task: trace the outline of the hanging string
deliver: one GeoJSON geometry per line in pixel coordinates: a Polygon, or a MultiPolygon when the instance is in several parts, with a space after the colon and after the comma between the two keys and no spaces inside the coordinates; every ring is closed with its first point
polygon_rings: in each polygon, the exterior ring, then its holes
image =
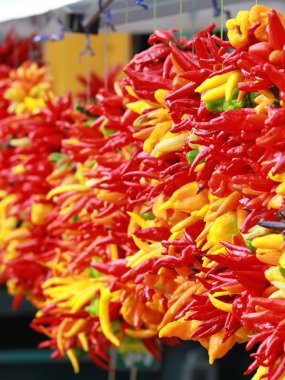
{"type": "Polygon", "coordinates": [[[125,26],[126,32],[125,30],[126,36],[126,44],[125,57],[126,65],[129,61],[129,52],[130,48],[129,43],[128,26],[129,22],[129,9],[128,0],[125,0],[125,26]]]}
{"type": "Polygon", "coordinates": [[[220,0],[220,38],[223,39],[223,35],[224,23],[224,1],[222,0],[220,0]]]}
{"type": "Polygon", "coordinates": [[[84,27],[83,23],[81,19],[81,25],[86,37],[85,38],[85,47],[79,54],[79,59],[78,57],[79,63],[81,60],[83,55],[87,54],[88,52],[89,56],[92,56],[96,54],[94,52],[91,45],[90,34],[89,30],[85,25],[84,27]]]}
{"type": "Polygon", "coordinates": [[[63,40],[58,46],[60,49],[60,94],[62,95],[64,94],[66,89],[65,88],[65,54],[64,45],[65,47],[63,40]],[[63,46],[60,46],[61,45],[63,46]]]}
{"type": "Polygon", "coordinates": [[[112,370],[108,371],[108,380],[116,380],[116,374],[115,367],[116,369],[117,352],[115,349],[111,349],[110,352],[110,364],[111,368],[113,368],[112,370]]]}
{"type": "Polygon", "coordinates": [[[220,16],[221,34],[221,38],[223,38],[223,28],[222,28],[224,25],[224,15],[226,16],[226,20],[227,20],[233,17],[231,17],[231,13],[229,10],[225,10],[224,8],[224,4],[223,0],[220,0],[220,7],[218,4],[218,0],[212,0],[212,4],[214,9],[214,17],[216,17],[220,16]]]}
{"type": "Polygon", "coordinates": [[[94,56],[95,54],[92,48],[89,29],[85,26],[84,25],[84,21],[81,17],[80,24],[85,34],[85,49],[84,49],[79,53],[78,62],[81,62],[82,56],[86,54],[87,54],[86,61],[86,99],[88,103],[90,101],[91,93],[91,56],[94,56]]]}
{"type": "Polygon", "coordinates": [[[103,5],[103,0],[98,0],[98,5],[100,13],[101,14],[103,15],[104,20],[104,24],[108,26],[112,31],[115,31],[115,27],[113,23],[112,16],[112,10],[110,6],[107,6],[105,9],[103,5]]]}
{"type": "Polygon", "coordinates": [[[143,9],[148,10],[148,4],[145,3],[145,0],[133,0],[133,4],[134,3],[142,7],[143,9]]]}
{"type": "Polygon", "coordinates": [[[138,372],[138,368],[136,367],[132,367],[130,371],[130,375],[129,380],[137,380],[138,372]]]}
{"type": "Polygon", "coordinates": [[[179,27],[180,37],[182,37],[183,31],[183,0],[180,0],[179,7],[179,27]]]}
{"type": "Polygon", "coordinates": [[[107,91],[108,87],[108,64],[109,66],[108,59],[108,34],[107,25],[104,21],[104,37],[103,41],[104,55],[103,53],[104,59],[104,87],[107,91]]]}
{"type": "MultiPolygon", "coordinates": [[[[194,36],[196,32],[196,4],[195,0],[192,0],[191,13],[192,29],[191,27],[192,31],[192,35],[194,36]]],[[[192,45],[192,52],[194,55],[194,50],[195,50],[194,46],[194,42],[192,45]]]]}
{"type": "Polygon", "coordinates": [[[31,40],[29,40],[28,51],[28,55],[30,63],[31,62],[33,62],[33,55],[34,57],[33,50],[33,41],[31,40]]]}
{"type": "Polygon", "coordinates": [[[153,0],[153,30],[155,31],[157,26],[156,23],[157,19],[156,21],[157,15],[157,5],[156,0],[153,0]]]}
{"type": "Polygon", "coordinates": [[[64,35],[64,25],[63,21],[52,12],[51,13],[52,15],[55,19],[59,26],[59,30],[58,34],[53,33],[49,34],[40,34],[36,35],[33,39],[34,42],[40,42],[48,40],[53,41],[58,41],[63,39],[64,35]]]}

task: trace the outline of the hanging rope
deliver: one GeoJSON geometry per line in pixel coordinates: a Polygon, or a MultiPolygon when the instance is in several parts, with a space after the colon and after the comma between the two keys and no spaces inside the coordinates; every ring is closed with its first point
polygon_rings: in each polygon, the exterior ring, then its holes
{"type": "Polygon", "coordinates": [[[183,31],[183,0],[180,0],[179,5],[179,27],[180,37],[182,37],[183,31]]]}
{"type": "Polygon", "coordinates": [[[226,20],[231,18],[231,13],[229,10],[225,10],[224,8],[224,4],[223,0],[220,0],[220,5],[219,7],[218,0],[212,0],[212,4],[214,9],[214,17],[216,17],[220,16],[221,35],[221,38],[223,38],[223,32],[224,18],[224,14],[226,19],[226,20]]]}
{"type": "Polygon", "coordinates": [[[107,25],[108,24],[104,23],[104,34],[103,47],[104,55],[103,53],[104,61],[104,87],[107,91],[108,87],[108,64],[109,66],[108,57],[108,34],[107,25]]]}
{"type": "Polygon", "coordinates": [[[220,30],[221,30],[220,34],[220,38],[223,39],[223,35],[224,23],[224,1],[222,0],[220,0],[220,30]]]}
{"type": "Polygon", "coordinates": [[[156,0],[153,0],[153,30],[155,31],[157,26],[156,26],[157,10],[157,5],[156,0]]]}
{"type": "Polygon", "coordinates": [[[83,17],[80,21],[81,26],[85,34],[85,49],[84,49],[79,53],[78,62],[81,62],[83,55],[87,54],[86,61],[86,97],[88,103],[90,101],[91,87],[91,56],[95,56],[94,50],[92,49],[89,29],[85,26],[83,22],[83,17]]]}
{"type": "Polygon", "coordinates": [[[148,10],[148,4],[145,3],[145,0],[133,0],[133,4],[134,3],[140,6],[146,10],[148,10]]]}
{"type": "Polygon", "coordinates": [[[129,48],[130,50],[129,41],[129,36],[127,30],[128,30],[129,18],[129,7],[128,0],[125,0],[125,26],[126,32],[125,30],[126,36],[126,44],[125,57],[126,65],[129,61],[129,48]]]}
{"type": "MultiPolygon", "coordinates": [[[[191,27],[192,31],[192,35],[194,36],[196,32],[196,4],[195,0],[192,0],[191,9],[191,17],[192,21],[191,19],[192,29],[191,27]]],[[[192,45],[192,52],[194,55],[194,50],[195,50],[194,46],[194,42],[192,45]]]]}
{"type": "Polygon", "coordinates": [[[54,17],[57,22],[59,26],[59,30],[58,34],[50,33],[52,34],[40,34],[36,35],[33,39],[34,42],[40,42],[49,40],[52,41],[58,41],[63,39],[64,35],[64,24],[62,20],[56,16],[55,15],[52,11],[51,13],[53,17],[54,17]]]}
{"type": "Polygon", "coordinates": [[[81,20],[81,25],[83,30],[85,34],[85,49],[82,50],[79,54],[79,63],[81,60],[82,56],[88,53],[90,57],[91,56],[95,55],[95,54],[93,50],[91,45],[90,34],[89,29],[85,26],[83,24],[83,20],[81,20]]]}
{"type": "Polygon", "coordinates": [[[104,24],[109,27],[112,31],[115,31],[115,27],[113,23],[112,16],[112,10],[110,6],[105,7],[103,3],[103,0],[98,0],[99,11],[103,16],[104,20],[104,24]]]}

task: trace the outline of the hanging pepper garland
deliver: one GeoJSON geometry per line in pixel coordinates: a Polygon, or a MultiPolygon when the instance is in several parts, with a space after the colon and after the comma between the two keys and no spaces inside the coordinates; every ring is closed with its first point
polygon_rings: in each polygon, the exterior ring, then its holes
{"type": "Polygon", "coordinates": [[[70,99],[49,100],[37,115],[11,115],[1,121],[1,132],[7,130],[1,150],[6,165],[1,167],[1,196],[0,210],[1,230],[1,271],[11,293],[20,297],[27,296],[39,309],[31,326],[48,337],[40,346],[54,349],[53,358],[68,355],[76,373],[79,369],[77,351],[88,353],[95,364],[108,369],[108,347],[123,345],[128,337],[139,340],[158,358],[160,350],[159,340],[174,345],[181,339],[198,341],[208,350],[210,363],[226,354],[235,343],[247,342],[248,349],[259,343],[247,373],[257,369],[254,379],[283,379],[285,374],[284,330],[284,236],[285,224],[284,201],[285,189],[284,128],[284,64],[285,21],[281,13],[257,4],[249,11],[240,11],[236,18],[227,21],[229,41],[225,42],[211,34],[214,24],[199,32],[189,40],[183,37],[176,39],[174,31],[157,31],[149,37],[150,48],[134,57],[124,69],[126,76],[114,86],[115,92],[102,88],[96,94],[96,103],[84,106],[84,114],[72,110],[70,99]],[[44,152],[41,170],[26,176],[40,128],[53,128],[53,133],[42,146],[44,152]],[[16,192],[11,184],[18,175],[24,176],[16,192]],[[39,195],[33,195],[23,188],[36,189],[39,195]],[[18,214],[25,204],[27,215],[18,214]]]}

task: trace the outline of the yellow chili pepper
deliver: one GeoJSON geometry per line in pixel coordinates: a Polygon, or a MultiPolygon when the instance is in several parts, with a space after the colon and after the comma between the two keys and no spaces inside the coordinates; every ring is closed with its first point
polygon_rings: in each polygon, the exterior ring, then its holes
{"type": "Polygon", "coordinates": [[[228,101],[229,101],[232,96],[233,91],[236,87],[237,89],[238,84],[242,79],[243,77],[240,71],[234,71],[228,79],[226,85],[225,96],[225,100],[228,101]]]}
{"type": "Polygon", "coordinates": [[[157,144],[161,141],[166,132],[170,130],[172,123],[171,121],[163,121],[165,122],[158,123],[153,130],[150,135],[145,141],[143,146],[143,150],[146,152],[151,152],[155,146],[157,144]]]}
{"type": "Polygon", "coordinates": [[[77,358],[75,354],[74,349],[71,348],[67,350],[66,353],[72,365],[74,371],[77,375],[79,372],[79,364],[77,358]]]}
{"type": "Polygon", "coordinates": [[[148,339],[153,337],[157,335],[157,331],[154,329],[150,329],[134,330],[127,328],[126,327],[125,332],[126,334],[134,338],[139,339],[148,339]]]}
{"type": "Polygon", "coordinates": [[[249,11],[239,11],[235,19],[231,19],[227,20],[226,25],[226,26],[228,30],[228,37],[231,44],[236,48],[247,46],[249,42],[248,41],[247,33],[248,29],[250,26],[249,15],[249,11]]]}
{"type": "MultiPolygon", "coordinates": [[[[215,212],[206,215],[204,219],[207,222],[211,222],[215,220],[216,218],[229,211],[235,210],[239,200],[241,196],[238,192],[235,191],[228,196],[224,198],[221,199],[222,201],[219,205],[215,212]]],[[[217,203],[217,202],[218,201],[214,202],[217,203]]]]}
{"type": "Polygon", "coordinates": [[[160,338],[167,337],[172,337],[174,336],[180,339],[187,340],[189,340],[191,336],[195,331],[198,328],[200,321],[194,320],[189,321],[185,321],[185,317],[186,317],[190,314],[188,313],[184,317],[177,320],[178,321],[173,321],[163,326],[159,332],[159,336],[160,338]]]}
{"type": "Polygon", "coordinates": [[[273,208],[278,210],[279,209],[282,207],[283,200],[283,196],[279,194],[276,194],[276,195],[272,197],[268,203],[268,209],[269,209],[273,208]]]}
{"type": "Polygon", "coordinates": [[[126,104],[127,108],[139,114],[142,114],[144,111],[149,110],[153,108],[157,108],[158,106],[158,104],[150,101],[142,100],[138,100],[138,101],[126,104]]]}
{"type": "Polygon", "coordinates": [[[76,335],[83,330],[87,322],[85,319],[79,319],[74,323],[73,323],[72,327],[67,331],[63,333],[63,336],[67,338],[70,338],[76,335]]]}
{"type": "Polygon", "coordinates": [[[232,242],[234,236],[240,236],[240,233],[237,226],[237,217],[235,212],[231,211],[218,217],[212,224],[209,230],[207,239],[208,239],[207,243],[203,246],[202,250],[205,250],[218,243],[223,240],[227,241],[232,242]]]}
{"type": "Polygon", "coordinates": [[[216,358],[217,359],[223,357],[233,346],[236,343],[237,339],[234,335],[230,337],[224,342],[223,343],[223,338],[225,334],[225,333],[224,329],[222,329],[210,337],[208,352],[209,354],[209,364],[213,364],[216,358]]]}
{"type": "Polygon", "coordinates": [[[116,346],[120,346],[120,342],[119,340],[114,334],[111,327],[111,324],[109,316],[109,307],[111,296],[111,294],[108,288],[104,287],[101,289],[101,293],[99,303],[99,315],[100,325],[103,333],[108,340],[116,346]]]}
{"type": "Polygon", "coordinates": [[[226,83],[227,81],[234,73],[239,72],[239,70],[234,70],[236,71],[231,71],[227,73],[218,75],[216,75],[211,78],[206,79],[202,84],[195,89],[195,92],[197,92],[201,93],[206,91],[210,89],[214,89],[226,83]]]}
{"type": "Polygon", "coordinates": [[[19,164],[13,167],[12,168],[11,170],[14,175],[21,174],[25,173],[26,169],[24,165],[23,164],[19,164]]]}
{"type": "Polygon", "coordinates": [[[165,154],[175,151],[181,151],[185,142],[185,140],[188,134],[188,132],[178,133],[170,133],[169,131],[169,135],[164,139],[157,144],[155,146],[151,154],[151,156],[156,157],[154,158],[159,158],[165,154]]]}
{"type": "Polygon", "coordinates": [[[204,190],[198,194],[196,193],[199,185],[195,182],[191,182],[183,186],[174,192],[170,199],[166,202],[161,205],[158,209],[160,211],[166,210],[170,208],[174,208],[174,209],[183,211],[190,212],[201,209],[208,201],[207,192],[208,191],[204,190]]]}
{"type": "Polygon", "coordinates": [[[152,258],[159,258],[164,256],[161,253],[163,249],[162,245],[161,247],[155,249],[148,253],[144,253],[139,255],[137,258],[136,257],[137,254],[131,257],[133,258],[132,263],[128,262],[128,266],[134,268],[138,266],[143,263],[143,262],[152,258]],[[135,258],[137,259],[134,261],[135,258]]]}
{"type": "Polygon", "coordinates": [[[199,220],[198,218],[191,215],[191,216],[188,217],[174,225],[171,229],[171,233],[177,232],[184,229],[185,228],[195,223],[196,223],[197,220],[199,220]]]}
{"type": "Polygon", "coordinates": [[[167,90],[161,89],[157,89],[159,90],[156,90],[154,95],[156,100],[160,105],[165,106],[164,104],[164,100],[169,91],[167,90]]]}
{"type": "Polygon", "coordinates": [[[32,205],[31,212],[31,222],[37,225],[43,224],[45,222],[45,218],[47,215],[51,210],[52,206],[50,205],[39,203],[35,203],[32,205]]]}
{"type": "Polygon", "coordinates": [[[284,240],[281,234],[271,234],[263,236],[254,238],[252,241],[252,243],[253,247],[258,248],[271,249],[278,250],[283,242],[284,242],[284,240]]]}
{"type": "Polygon", "coordinates": [[[221,98],[225,97],[225,93],[227,85],[226,83],[223,84],[215,88],[210,89],[206,91],[206,92],[201,98],[201,100],[205,102],[210,101],[216,100],[221,98]]]}
{"type": "Polygon", "coordinates": [[[80,184],[68,184],[70,185],[65,185],[57,187],[51,190],[47,195],[47,199],[51,199],[53,196],[67,192],[72,191],[86,191],[86,187],[80,184]]]}
{"type": "Polygon", "coordinates": [[[231,313],[232,311],[232,304],[227,303],[220,300],[215,297],[217,297],[225,295],[227,295],[230,293],[227,291],[223,292],[218,292],[212,295],[210,294],[208,294],[208,296],[213,306],[218,309],[222,311],[231,313]]]}
{"type": "Polygon", "coordinates": [[[138,117],[133,123],[134,130],[137,131],[144,127],[157,125],[159,123],[167,120],[171,120],[167,109],[162,108],[158,108],[158,109],[153,110],[143,114],[138,117]]]}
{"type": "Polygon", "coordinates": [[[276,193],[280,195],[285,196],[285,181],[279,185],[278,186],[276,189],[276,193]]]}
{"type": "Polygon", "coordinates": [[[251,8],[251,9],[249,13],[249,20],[252,26],[254,23],[259,22],[262,24],[255,30],[255,36],[258,40],[259,41],[268,41],[268,33],[266,32],[266,28],[268,24],[268,14],[271,10],[271,8],[261,5],[256,5],[251,8]]]}
{"type": "Polygon", "coordinates": [[[78,338],[81,344],[84,351],[87,352],[89,351],[89,347],[88,340],[85,333],[83,332],[82,332],[78,334],[78,338]]]}

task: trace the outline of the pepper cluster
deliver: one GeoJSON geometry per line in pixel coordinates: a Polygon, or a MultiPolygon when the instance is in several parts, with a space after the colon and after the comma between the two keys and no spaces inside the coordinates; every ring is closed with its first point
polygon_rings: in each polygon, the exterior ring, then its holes
{"type": "MultiPolygon", "coordinates": [[[[53,358],[68,354],[76,373],[79,369],[77,358],[80,352],[87,352],[96,365],[108,368],[108,347],[122,345],[127,338],[139,339],[155,357],[159,357],[160,341],[176,345],[180,339],[198,341],[208,350],[210,363],[226,354],[235,343],[247,342],[248,349],[258,344],[249,372],[257,369],[254,379],[283,379],[285,375],[285,353],[284,349],[285,267],[284,239],[285,221],[285,128],[285,21],[282,15],[267,7],[256,5],[249,11],[240,11],[236,18],[227,22],[229,41],[223,41],[213,34],[214,24],[189,39],[175,37],[174,31],[157,31],[149,37],[150,48],[134,57],[124,69],[126,76],[114,86],[115,93],[105,88],[98,90],[95,104],[84,104],[84,114],[70,110],[71,105],[59,100],[60,111],[52,99],[43,110],[32,117],[35,122],[54,128],[51,135],[47,131],[40,136],[58,136],[56,147],[48,141],[42,144],[54,166],[53,172],[23,177],[24,185],[39,189],[32,182],[37,178],[44,187],[38,202],[31,194],[26,198],[31,211],[20,222],[26,230],[19,233],[19,219],[13,219],[24,203],[20,187],[16,196],[9,190],[10,173],[20,165],[22,174],[27,165],[13,158],[7,171],[9,179],[1,186],[5,191],[0,207],[3,222],[10,231],[1,236],[3,274],[14,294],[25,294],[39,309],[31,326],[49,338],[40,346],[54,348],[53,358]],[[30,262],[33,273],[22,280],[18,270],[22,259],[30,262]],[[55,117],[48,119],[48,108],[55,117]]],[[[20,129],[33,143],[34,130],[29,122],[27,131],[20,129]]],[[[28,153],[15,150],[18,160],[25,160],[28,153]]]]}

